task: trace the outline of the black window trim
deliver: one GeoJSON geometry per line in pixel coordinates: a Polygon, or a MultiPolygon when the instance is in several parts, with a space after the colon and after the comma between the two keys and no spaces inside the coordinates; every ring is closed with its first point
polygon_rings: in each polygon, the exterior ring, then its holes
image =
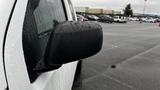
{"type": "Polygon", "coordinates": [[[70,20],[68,18],[68,16],[67,13],[68,15],[67,10],[65,7],[66,7],[64,0],[61,0],[64,11],[66,19],[66,21],[70,20]]]}

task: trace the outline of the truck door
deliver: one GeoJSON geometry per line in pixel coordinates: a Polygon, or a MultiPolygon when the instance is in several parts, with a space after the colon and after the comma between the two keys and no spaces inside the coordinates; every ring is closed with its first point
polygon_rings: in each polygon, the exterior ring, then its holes
{"type": "MultiPolygon", "coordinates": [[[[2,53],[0,53],[0,90],[5,90],[7,87],[6,78],[4,72],[4,66],[3,62],[2,53]]],[[[2,35],[0,33],[1,37],[0,35],[0,38],[3,38],[1,36],[4,36],[2,35]]],[[[2,46],[2,43],[0,43],[1,46],[2,46]]],[[[2,49],[0,49],[1,51],[2,49]]],[[[0,47],[1,48],[3,47],[1,47],[0,47]]]]}
{"type": "Polygon", "coordinates": [[[5,61],[3,55],[4,57],[3,49],[4,51],[4,43],[5,35],[7,28],[7,27],[9,23],[10,18],[8,17],[11,17],[12,10],[15,3],[15,0],[0,0],[0,90],[7,90],[7,86],[8,88],[7,83],[8,85],[7,81],[5,69],[5,61]]]}
{"type": "Polygon", "coordinates": [[[54,30],[54,27],[59,23],[68,20],[72,20],[70,11],[69,4],[67,7],[67,0],[18,0],[14,11],[8,31],[6,40],[5,53],[5,59],[7,67],[6,68],[7,76],[9,84],[9,90],[71,90],[75,73],[77,62],[75,62],[63,65],[61,68],[48,72],[44,72],[38,73],[34,71],[34,67],[41,61],[43,61],[43,57],[44,53],[51,31],[51,29],[54,30]]]}

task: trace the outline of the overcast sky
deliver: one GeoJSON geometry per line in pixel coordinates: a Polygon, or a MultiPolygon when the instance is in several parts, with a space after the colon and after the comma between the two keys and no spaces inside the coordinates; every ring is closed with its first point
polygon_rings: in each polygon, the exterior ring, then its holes
{"type": "MultiPolygon", "coordinates": [[[[129,3],[132,5],[132,10],[133,8],[134,12],[138,13],[142,13],[143,11],[144,4],[144,0],[72,0],[75,7],[76,6],[86,6],[91,7],[106,8],[116,10],[123,10],[125,6],[129,3]]],[[[147,2],[146,13],[159,14],[160,14],[160,0],[147,0],[147,2]]]]}

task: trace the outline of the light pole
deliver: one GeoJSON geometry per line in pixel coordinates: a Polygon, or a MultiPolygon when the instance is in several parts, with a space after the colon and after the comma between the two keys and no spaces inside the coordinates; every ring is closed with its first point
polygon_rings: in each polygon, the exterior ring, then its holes
{"type": "Polygon", "coordinates": [[[144,0],[144,4],[143,13],[143,15],[147,14],[145,13],[146,11],[146,7],[147,3],[146,5],[147,1],[148,0],[144,0]]]}

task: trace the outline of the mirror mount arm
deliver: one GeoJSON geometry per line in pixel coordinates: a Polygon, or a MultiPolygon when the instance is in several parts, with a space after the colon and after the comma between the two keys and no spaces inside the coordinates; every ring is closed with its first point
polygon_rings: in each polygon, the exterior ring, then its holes
{"type": "Polygon", "coordinates": [[[63,65],[58,64],[60,65],[51,65],[47,64],[42,60],[40,61],[39,62],[36,66],[35,65],[34,71],[38,73],[46,72],[58,69],[63,65]]]}

